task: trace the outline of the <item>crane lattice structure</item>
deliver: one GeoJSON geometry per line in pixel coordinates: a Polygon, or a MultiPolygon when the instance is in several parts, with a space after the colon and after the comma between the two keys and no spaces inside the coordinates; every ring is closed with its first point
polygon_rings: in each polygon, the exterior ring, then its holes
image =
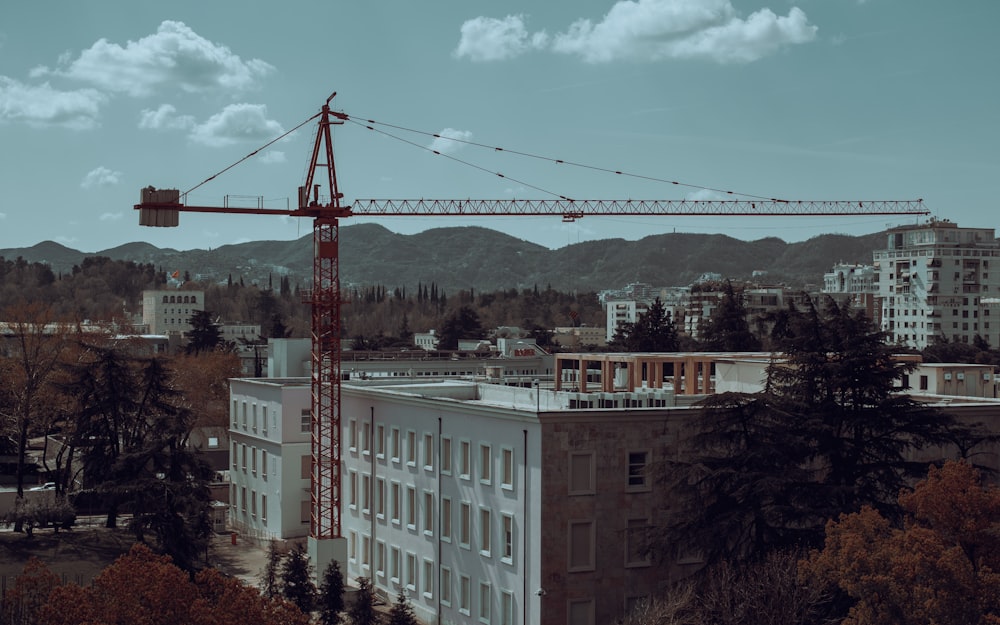
{"type": "Polygon", "coordinates": [[[133,207],[140,211],[140,226],[178,226],[178,212],[270,215],[312,218],[314,255],[313,284],[305,298],[311,305],[311,511],[310,537],[317,539],[341,538],[341,443],[341,296],[339,266],[339,220],[353,216],[386,217],[553,216],[570,222],[588,216],[816,216],[845,215],[928,215],[922,200],[845,201],[729,200],[518,200],[356,200],[352,206],[342,204],[334,162],[331,126],[343,124],[350,117],[329,107],[334,93],[310,121],[318,118],[318,128],[305,184],[298,189],[298,208],[292,209],[228,206],[204,206],[186,205],[177,189],[158,190],[150,186],[142,190],[141,203],[133,207]],[[315,180],[318,170],[326,170],[325,186],[315,180]]]}

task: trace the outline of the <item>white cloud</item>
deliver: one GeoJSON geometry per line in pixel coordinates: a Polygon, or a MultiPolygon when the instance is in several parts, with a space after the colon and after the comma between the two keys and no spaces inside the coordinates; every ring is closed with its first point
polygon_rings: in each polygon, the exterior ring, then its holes
{"type": "Polygon", "coordinates": [[[76,237],[73,237],[62,235],[55,237],[55,241],[65,246],[72,246],[80,240],[76,237]]]}
{"type": "Polygon", "coordinates": [[[121,220],[125,215],[121,212],[113,213],[107,212],[100,215],[99,218],[100,221],[117,221],[121,220]]]}
{"type": "Polygon", "coordinates": [[[460,41],[453,53],[456,58],[466,57],[473,61],[496,61],[512,58],[530,50],[544,48],[548,42],[548,37],[543,30],[530,36],[525,27],[523,15],[509,15],[502,19],[486,17],[478,17],[462,23],[460,41]]]}
{"type": "Polygon", "coordinates": [[[163,104],[155,110],[149,109],[144,109],[141,113],[139,128],[143,129],[164,130],[183,130],[191,128],[195,125],[195,120],[193,116],[187,115],[178,115],[175,106],[168,104],[163,104]]]}
{"type": "Polygon", "coordinates": [[[124,46],[101,39],[85,50],[74,60],[62,57],[56,70],[37,68],[32,72],[36,75],[51,73],[87,82],[108,91],[125,93],[134,96],[148,95],[157,87],[163,85],[189,92],[198,92],[212,89],[239,90],[256,87],[260,79],[274,70],[273,66],[259,59],[245,61],[226,46],[214,43],[200,36],[182,22],[174,21],[163,21],[155,33],[134,41],[128,41],[124,46]]]}
{"type": "Polygon", "coordinates": [[[442,153],[453,153],[465,146],[462,142],[467,142],[471,140],[472,136],[472,132],[447,128],[441,130],[427,148],[442,153]]]}
{"type": "Polygon", "coordinates": [[[548,49],[557,53],[578,56],[590,64],[623,60],[656,61],[675,59],[697,59],[723,63],[745,63],[758,60],[790,45],[805,43],[815,39],[817,30],[801,9],[794,7],[783,17],[766,8],[756,11],[744,19],[733,6],[731,0],[618,0],[601,20],[595,23],[585,18],[573,22],[567,30],[550,38],[545,32],[529,33],[521,16],[509,16],[503,19],[478,17],[462,24],[460,43],[454,54],[475,61],[493,61],[509,59],[533,49],[548,49]]]}
{"type": "Polygon", "coordinates": [[[709,189],[698,189],[686,194],[685,199],[693,201],[721,201],[733,198],[721,192],[709,189]]]}
{"type": "Polygon", "coordinates": [[[28,85],[4,76],[0,76],[0,121],[22,122],[40,126],[62,126],[75,129],[88,129],[96,126],[101,106],[107,101],[107,97],[93,89],[83,89],[71,91],[60,91],[51,87],[48,83],[36,86],[28,85]]]}
{"type": "Polygon", "coordinates": [[[102,166],[100,166],[87,173],[83,179],[80,186],[85,189],[97,187],[116,185],[119,183],[122,173],[118,171],[114,171],[102,166]]]}
{"type": "Polygon", "coordinates": [[[287,159],[285,152],[274,150],[269,150],[260,155],[259,161],[266,164],[285,163],[287,159]]]}
{"type": "Polygon", "coordinates": [[[278,122],[267,118],[265,105],[242,103],[226,106],[223,111],[210,117],[207,121],[194,127],[190,136],[193,141],[214,147],[224,146],[244,141],[267,141],[285,132],[278,122]]]}

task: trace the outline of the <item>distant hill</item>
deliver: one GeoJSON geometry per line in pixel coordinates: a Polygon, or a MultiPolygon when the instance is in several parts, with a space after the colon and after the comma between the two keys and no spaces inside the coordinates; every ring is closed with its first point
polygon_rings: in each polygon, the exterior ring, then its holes
{"type": "MultiPolygon", "coordinates": [[[[687,285],[706,272],[716,272],[735,280],[749,279],[755,270],[767,272],[763,281],[797,287],[822,283],[822,276],[837,262],[872,263],[872,251],[885,247],[884,233],[859,236],[822,235],[804,242],[788,243],[773,237],[747,242],[723,235],[662,233],[635,241],[612,239],[582,242],[554,250],[481,227],[436,228],[412,235],[398,235],[377,224],[359,224],[340,228],[340,270],[343,286],[380,284],[390,288],[434,283],[449,293],[471,288],[480,291],[551,286],[563,290],[596,290],[619,287],[637,281],[662,286],[687,285]]],[[[189,272],[192,277],[221,282],[232,279],[266,284],[269,276],[275,281],[284,274],[299,284],[308,285],[312,270],[312,234],[293,241],[262,241],[183,251],[137,242],[90,254],[86,254],[49,241],[26,248],[0,249],[0,257],[48,263],[55,272],[69,272],[87,256],[106,256],[113,259],[153,264],[166,271],[189,272]]]]}

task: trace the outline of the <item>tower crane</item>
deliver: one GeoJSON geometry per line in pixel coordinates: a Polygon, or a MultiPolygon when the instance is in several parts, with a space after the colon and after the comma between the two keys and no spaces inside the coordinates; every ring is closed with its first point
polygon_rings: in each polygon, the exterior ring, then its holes
{"type": "Polygon", "coordinates": [[[350,120],[347,114],[330,109],[332,94],[318,113],[303,123],[318,119],[318,126],[304,186],[298,188],[298,208],[272,209],[263,207],[201,206],[185,204],[178,189],[143,188],[140,203],[133,207],[140,212],[140,226],[177,226],[179,212],[272,215],[312,218],[314,259],[312,288],[304,298],[311,304],[311,510],[310,537],[317,540],[341,538],[340,489],[341,448],[341,301],[339,266],[339,220],[353,216],[386,217],[554,216],[570,222],[588,216],[808,216],[841,215],[928,215],[922,200],[883,201],[694,200],[575,200],[567,198],[548,200],[355,200],[354,205],[345,205],[337,182],[330,128],[350,120]],[[317,173],[325,170],[325,184],[318,182],[317,173]]]}

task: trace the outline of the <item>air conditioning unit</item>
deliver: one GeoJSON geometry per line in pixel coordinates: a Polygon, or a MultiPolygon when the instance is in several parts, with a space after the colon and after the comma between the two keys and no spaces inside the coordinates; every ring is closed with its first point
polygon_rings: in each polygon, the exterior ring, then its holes
{"type": "Polygon", "coordinates": [[[944,380],[949,381],[952,379],[952,374],[950,373],[945,373],[944,376],[944,380]]]}
{"type": "Polygon", "coordinates": [[[963,373],[957,373],[956,378],[958,379],[956,380],[963,381],[965,378],[965,374],[963,373]]]}
{"type": "Polygon", "coordinates": [[[989,373],[983,373],[983,380],[986,381],[990,381],[991,379],[991,374],[989,373]]]}

